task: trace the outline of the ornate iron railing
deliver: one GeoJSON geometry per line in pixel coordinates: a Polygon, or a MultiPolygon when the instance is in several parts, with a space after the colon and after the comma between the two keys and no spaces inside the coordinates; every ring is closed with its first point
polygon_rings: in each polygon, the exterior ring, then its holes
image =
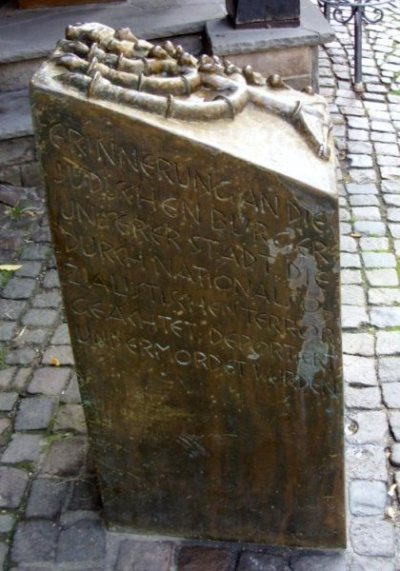
{"type": "Polygon", "coordinates": [[[374,24],[378,23],[383,19],[384,13],[381,6],[388,3],[392,0],[318,0],[318,4],[323,10],[325,17],[329,20],[332,18],[339,23],[346,24],[354,19],[354,87],[356,91],[363,91],[362,72],[362,26],[363,22],[374,24]]]}

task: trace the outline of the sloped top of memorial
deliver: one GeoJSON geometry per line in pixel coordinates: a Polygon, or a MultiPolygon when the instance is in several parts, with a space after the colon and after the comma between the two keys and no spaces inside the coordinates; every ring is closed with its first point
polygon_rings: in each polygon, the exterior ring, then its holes
{"type": "Polygon", "coordinates": [[[117,30],[99,23],[88,23],[69,26],[66,31],[66,38],[59,41],[49,60],[34,77],[33,85],[44,85],[55,90],[64,90],[75,95],[129,114],[134,111],[135,116],[145,114],[148,121],[170,127],[184,136],[192,136],[199,140],[235,154],[240,146],[239,156],[261,165],[281,172],[289,170],[287,174],[327,194],[335,194],[335,186],[331,170],[326,168],[326,162],[332,159],[331,125],[325,99],[309,90],[305,92],[296,91],[285,84],[279,76],[264,77],[249,66],[240,69],[227,60],[214,56],[203,55],[198,59],[170,41],[158,46],[138,38],[127,28],[117,30]],[[308,173],[302,173],[307,155],[308,173]],[[281,165],[288,158],[292,164],[281,165]],[[271,141],[274,133],[277,139],[271,141]]]}

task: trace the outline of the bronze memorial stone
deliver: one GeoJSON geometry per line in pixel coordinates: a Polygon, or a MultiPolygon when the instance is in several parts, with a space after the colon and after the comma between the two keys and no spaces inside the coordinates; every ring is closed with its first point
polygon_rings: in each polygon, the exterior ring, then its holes
{"type": "Polygon", "coordinates": [[[137,38],[127,29],[117,31],[97,23],[68,27],[66,37],[32,80],[31,98],[47,192],[51,225],[81,390],[102,493],[105,516],[110,523],[139,531],[188,537],[314,547],[342,547],[345,543],[342,422],[342,392],[339,289],[338,206],[330,130],[325,101],[317,95],[292,91],[275,75],[267,80],[248,67],[241,71],[228,62],[202,55],[199,61],[170,42],[158,47],[137,38]]]}

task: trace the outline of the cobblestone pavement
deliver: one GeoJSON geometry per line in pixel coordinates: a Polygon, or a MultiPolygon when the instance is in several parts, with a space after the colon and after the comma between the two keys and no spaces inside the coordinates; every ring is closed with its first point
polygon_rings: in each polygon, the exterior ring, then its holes
{"type": "Polygon", "coordinates": [[[348,549],[345,554],[305,552],[249,548],[234,544],[222,545],[175,541],[106,532],[102,523],[96,483],[87,453],[85,424],[77,386],[67,328],[64,323],[58,279],[41,197],[34,189],[25,190],[21,202],[17,205],[9,188],[0,188],[0,221],[5,231],[0,238],[2,261],[16,260],[22,267],[11,276],[1,271],[0,330],[0,445],[0,560],[6,570],[22,571],[57,570],[107,571],[257,571],[400,571],[400,306],[399,265],[395,255],[400,256],[400,1],[387,6],[384,22],[368,26],[365,36],[364,63],[365,95],[356,95],[351,89],[352,40],[347,27],[337,24],[337,41],[320,54],[321,92],[329,98],[340,159],[339,180],[342,228],[342,261],[348,511],[348,549]]]}

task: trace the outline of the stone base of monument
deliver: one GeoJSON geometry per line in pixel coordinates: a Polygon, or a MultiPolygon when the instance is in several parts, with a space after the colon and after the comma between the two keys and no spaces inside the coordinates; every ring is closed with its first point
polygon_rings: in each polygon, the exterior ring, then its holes
{"type": "Polygon", "coordinates": [[[217,21],[209,22],[206,26],[209,52],[215,55],[227,57],[235,64],[240,66],[251,65],[263,74],[280,74],[293,88],[300,89],[311,86],[318,92],[318,46],[334,40],[334,34],[332,29],[317,7],[308,0],[302,0],[300,26],[286,28],[238,29],[233,27],[227,18],[217,21]]]}
{"type": "Polygon", "coordinates": [[[340,331],[338,204],[331,128],[324,98],[290,89],[276,76],[267,79],[247,66],[243,70],[216,57],[195,58],[169,41],[158,47],[137,38],[127,29],[117,30],[96,23],[70,27],[51,58],[35,76],[31,88],[31,100],[45,180],[51,227],[81,392],[107,521],[136,531],[185,537],[307,547],[339,548],[345,545],[343,458],[343,398],[340,331]]]}

